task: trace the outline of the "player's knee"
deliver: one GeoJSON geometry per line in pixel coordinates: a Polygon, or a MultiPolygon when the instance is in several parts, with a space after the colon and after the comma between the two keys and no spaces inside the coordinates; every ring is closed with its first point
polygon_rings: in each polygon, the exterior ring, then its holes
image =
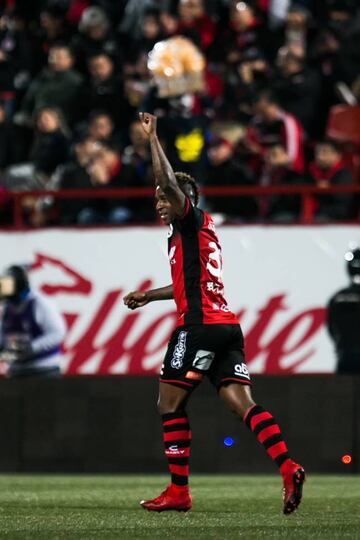
{"type": "Polygon", "coordinates": [[[241,403],[237,402],[230,402],[229,404],[229,408],[231,412],[235,415],[242,421],[248,408],[247,406],[241,403]]]}
{"type": "Polygon", "coordinates": [[[158,413],[161,415],[172,413],[176,412],[182,408],[176,401],[159,399],[157,405],[158,413]]]}
{"type": "Polygon", "coordinates": [[[234,392],[230,390],[223,392],[222,397],[230,411],[234,414],[242,421],[246,413],[255,403],[252,398],[249,389],[242,391],[241,387],[234,392]]]}

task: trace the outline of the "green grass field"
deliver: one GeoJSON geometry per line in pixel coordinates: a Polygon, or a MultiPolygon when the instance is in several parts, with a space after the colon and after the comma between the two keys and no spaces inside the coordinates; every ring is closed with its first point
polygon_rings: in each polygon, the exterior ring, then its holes
{"type": "Polygon", "coordinates": [[[164,486],[167,478],[159,476],[59,476],[3,475],[0,479],[0,538],[19,539],[84,539],[191,538],[202,539],[209,538],[226,539],[283,538],[360,539],[360,476],[311,476],[305,485],[305,497],[298,512],[288,518],[281,514],[281,488],[279,476],[192,476],[193,509],[187,513],[168,512],[160,514],[147,512],[139,507],[139,499],[156,496],[164,486]]]}

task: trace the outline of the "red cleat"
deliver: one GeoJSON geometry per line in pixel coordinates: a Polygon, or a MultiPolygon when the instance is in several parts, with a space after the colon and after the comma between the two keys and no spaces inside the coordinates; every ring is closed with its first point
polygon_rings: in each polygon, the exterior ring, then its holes
{"type": "Polygon", "coordinates": [[[305,481],[305,472],[303,468],[299,465],[293,462],[287,469],[283,476],[283,498],[284,504],[283,513],[287,515],[293,513],[298,507],[301,501],[302,497],[302,488],[305,481]]]}
{"type": "Polygon", "coordinates": [[[192,499],[188,487],[177,486],[171,483],[159,496],[153,499],[145,501],[141,501],[140,504],[144,509],[151,511],[155,511],[159,512],[173,510],[187,512],[192,506],[192,499]]]}

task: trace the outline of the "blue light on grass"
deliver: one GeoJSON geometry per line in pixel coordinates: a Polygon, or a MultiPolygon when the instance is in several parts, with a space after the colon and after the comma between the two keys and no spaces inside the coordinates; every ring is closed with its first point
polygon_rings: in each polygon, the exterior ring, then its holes
{"type": "Polygon", "coordinates": [[[224,445],[228,447],[232,446],[234,443],[234,441],[232,437],[225,437],[223,443],[224,441],[224,445]]]}

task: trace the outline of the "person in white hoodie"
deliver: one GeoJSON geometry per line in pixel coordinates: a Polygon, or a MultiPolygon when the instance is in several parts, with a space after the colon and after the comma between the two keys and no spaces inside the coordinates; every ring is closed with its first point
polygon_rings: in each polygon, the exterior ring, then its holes
{"type": "Polygon", "coordinates": [[[4,303],[0,320],[0,360],[5,361],[9,364],[7,376],[14,377],[40,376],[45,377],[59,377],[61,373],[60,367],[61,345],[65,335],[65,324],[63,318],[54,304],[47,299],[43,294],[31,288],[27,271],[23,266],[13,265],[6,270],[0,281],[0,298],[4,303]]]}

